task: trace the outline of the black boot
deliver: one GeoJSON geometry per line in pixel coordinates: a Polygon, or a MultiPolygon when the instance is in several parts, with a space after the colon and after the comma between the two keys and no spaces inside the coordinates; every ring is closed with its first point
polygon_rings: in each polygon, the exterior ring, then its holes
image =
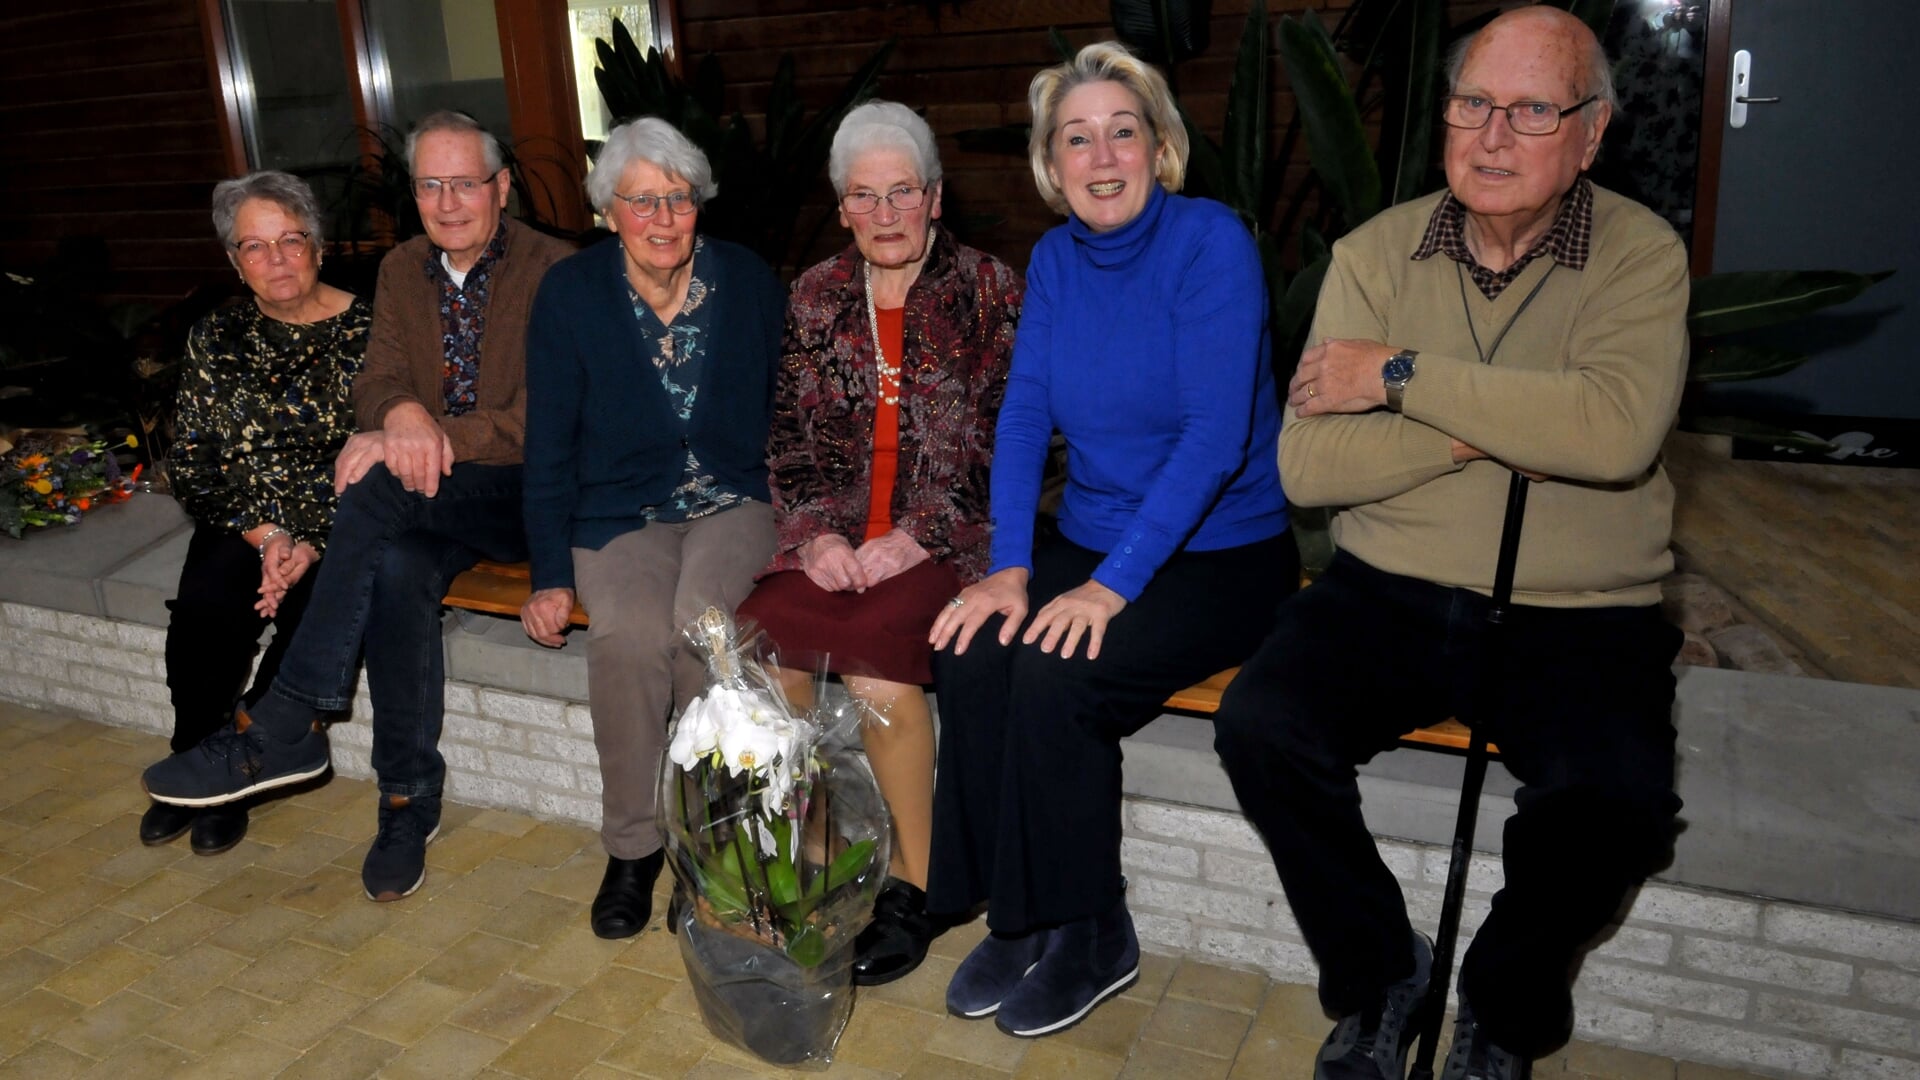
{"type": "Polygon", "coordinates": [[[663,849],[640,859],[626,859],[610,856],[603,880],[591,906],[590,925],[597,936],[606,939],[619,939],[633,936],[642,930],[651,916],[653,887],[664,865],[665,854],[663,849]]]}
{"type": "Polygon", "coordinates": [[[175,805],[154,801],[143,815],[139,824],[139,838],[144,845],[155,846],[170,842],[189,830],[201,812],[194,808],[175,805]]]}
{"type": "Polygon", "coordinates": [[[926,892],[908,882],[890,877],[875,901],[873,921],[856,937],[856,957],[852,966],[855,985],[872,986],[885,984],[907,975],[922,963],[931,941],[944,929],[926,912],[926,892]]]}
{"type": "Polygon", "coordinates": [[[190,842],[193,854],[205,856],[217,855],[231,849],[245,837],[249,822],[248,803],[245,800],[202,809],[193,823],[190,842]]]}

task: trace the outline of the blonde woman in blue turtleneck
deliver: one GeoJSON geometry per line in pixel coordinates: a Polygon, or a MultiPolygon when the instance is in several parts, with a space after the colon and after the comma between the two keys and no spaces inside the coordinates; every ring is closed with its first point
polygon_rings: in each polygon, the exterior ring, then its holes
{"type": "Polygon", "coordinates": [[[1035,123],[1029,151],[1042,198],[1071,218],[1036,245],[998,433],[991,487],[991,574],[951,600],[932,630],[942,726],[928,907],[956,915],[986,901],[990,934],[958,968],[948,990],[948,1011],[967,1017],[993,1016],[1007,1034],[1032,1037],[1066,1029],[1136,978],[1139,952],[1120,870],[1121,739],[1153,720],[1168,694],[1239,662],[1257,646],[1299,576],[1277,472],[1278,402],[1271,374],[1264,277],[1254,240],[1228,208],[1179,195],[1187,152],[1185,131],[1162,76],[1115,44],[1098,43],[1035,78],[1029,95],[1035,123]],[[1042,466],[1053,430],[1068,443],[1068,481],[1056,531],[1035,525],[1042,466]]]}

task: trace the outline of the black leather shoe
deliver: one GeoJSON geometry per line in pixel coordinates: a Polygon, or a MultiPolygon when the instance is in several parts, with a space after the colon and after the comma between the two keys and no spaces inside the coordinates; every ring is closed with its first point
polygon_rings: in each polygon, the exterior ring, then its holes
{"type": "Polygon", "coordinates": [[[200,811],[194,808],[173,805],[156,801],[152,803],[141,819],[139,825],[139,837],[142,843],[148,846],[156,846],[170,842],[186,832],[192,827],[200,811]]]}
{"type": "Polygon", "coordinates": [[[873,921],[856,937],[856,957],[852,965],[854,985],[877,986],[899,979],[917,968],[924,959],[930,943],[944,928],[926,912],[926,892],[908,882],[890,877],[875,901],[873,921]]]}
{"type": "Polygon", "coordinates": [[[663,849],[641,859],[624,859],[610,856],[602,882],[591,906],[590,924],[597,937],[610,940],[631,937],[642,930],[651,916],[653,887],[664,865],[665,853],[663,849]]]}
{"type": "Polygon", "coordinates": [[[249,814],[245,802],[239,802],[206,808],[200,811],[192,826],[190,844],[194,854],[204,856],[216,855],[231,849],[244,838],[248,830],[249,814]]]}

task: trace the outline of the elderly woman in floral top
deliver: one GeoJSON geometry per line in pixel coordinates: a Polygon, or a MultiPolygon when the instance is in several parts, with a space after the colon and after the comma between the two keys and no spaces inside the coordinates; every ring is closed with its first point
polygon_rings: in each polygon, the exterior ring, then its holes
{"type": "Polygon", "coordinates": [[[704,663],[680,638],[680,629],[710,604],[732,611],[772,551],[773,529],[764,458],[785,296],[768,265],[746,248],[698,234],[700,207],[717,192],[705,153],[663,120],[645,117],[612,131],[587,182],[588,195],[615,236],[553,266],[536,296],[528,332],[525,509],[533,591],[521,614],[528,635],[542,644],[558,647],[577,600],[592,617],[587,650],[590,706],[602,777],[602,839],[610,859],[589,916],[594,933],[610,939],[636,935],[651,917],[651,889],[665,861],[657,816],[657,780],[669,716],[703,689],[704,663]]]}
{"type": "Polygon", "coordinates": [[[1021,298],[1021,278],[999,260],[958,243],[940,226],[942,173],[932,132],[919,116],[896,102],[871,102],[850,112],[835,134],[828,168],[853,245],[803,274],[792,290],[769,456],[780,551],[739,616],[757,622],[780,648],[789,695],[808,700],[810,671],[824,665],[877,714],[864,728],[866,751],[894,820],[892,876],[876,901],[875,919],[858,939],[853,978],[864,986],[889,982],[916,968],[938,928],[925,911],[934,763],[933,729],[923,685],[932,681],[928,631],[943,604],[985,571],[988,543],[988,470],[1021,298]]]}
{"type": "MultiPolygon", "coordinates": [[[[362,363],[373,311],[367,302],[319,281],[322,238],[320,213],[305,182],[285,173],[266,171],[223,182],[213,190],[212,219],[227,256],[253,296],[210,313],[191,331],[169,462],[170,486],[195,523],[170,618],[166,644],[167,675],[175,716],[172,749],[186,752],[231,720],[265,625],[276,629],[245,698],[250,707],[270,685],[302,614],[335,509],[333,459],[354,430],[348,390],[362,363]]],[[[155,802],[141,819],[139,836],[148,845],[168,842],[191,828],[195,854],[227,851],[246,834],[247,814],[244,801],[201,810],[155,802]]]]}

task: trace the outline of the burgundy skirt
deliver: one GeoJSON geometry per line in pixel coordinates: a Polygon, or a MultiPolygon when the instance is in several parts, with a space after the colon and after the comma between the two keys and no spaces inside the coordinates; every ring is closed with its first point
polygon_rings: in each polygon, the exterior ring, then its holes
{"type": "Polygon", "coordinates": [[[925,685],[931,683],[931,647],[926,640],[941,607],[960,590],[959,578],[949,565],[928,560],[861,592],[829,592],[818,587],[800,571],[783,571],[764,577],[737,610],[736,619],[743,627],[749,620],[767,634],[783,667],[818,672],[823,662],[832,674],[873,678],[892,682],[925,685]]]}

